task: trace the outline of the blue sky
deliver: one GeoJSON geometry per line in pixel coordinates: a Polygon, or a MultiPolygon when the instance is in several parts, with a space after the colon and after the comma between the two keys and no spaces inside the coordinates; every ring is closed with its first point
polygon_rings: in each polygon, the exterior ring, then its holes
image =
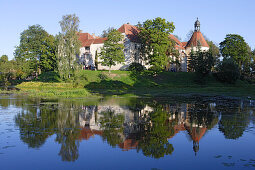
{"type": "Polygon", "coordinates": [[[152,19],[156,17],[162,17],[169,21],[174,22],[176,28],[174,34],[179,36],[185,41],[187,33],[193,29],[196,18],[199,17],[201,24],[201,30],[208,38],[218,44],[225,39],[226,34],[232,33],[239,34],[244,37],[247,43],[253,48],[255,48],[255,14],[254,12],[255,0],[129,0],[125,1],[121,0],[37,0],[0,0],[0,19],[1,23],[0,30],[0,55],[7,54],[9,58],[13,58],[13,52],[15,48],[19,43],[20,33],[31,25],[38,24],[44,27],[45,30],[51,34],[56,35],[60,30],[59,22],[63,15],[75,13],[80,19],[80,29],[84,32],[94,33],[99,36],[103,30],[111,26],[118,28],[123,24],[128,22],[134,25],[147,19],[152,19]]]}

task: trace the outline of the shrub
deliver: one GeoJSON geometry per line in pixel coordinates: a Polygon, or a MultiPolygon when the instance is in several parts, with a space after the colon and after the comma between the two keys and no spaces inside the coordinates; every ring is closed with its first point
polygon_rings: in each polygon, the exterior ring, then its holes
{"type": "Polygon", "coordinates": [[[142,64],[133,62],[134,63],[131,63],[128,69],[130,71],[141,72],[145,70],[145,68],[142,64]]]}
{"type": "Polygon", "coordinates": [[[60,77],[58,73],[53,71],[49,71],[51,72],[45,72],[40,75],[39,75],[38,79],[39,77],[39,81],[44,82],[59,82],[61,81],[60,77]]]}
{"type": "Polygon", "coordinates": [[[231,83],[235,83],[238,78],[239,80],[240,74],[239,69],[237,64],[231,59],[223,59],[225,60],[221,61],[217,67],[217,73],[216,75],[218,80],[219,80],[223,82],[231,83]]]}
{"type": "Polygon", "coordinates": [[[108,79],[107,75],[102,73],[101,72],[98,76],[98,77],[100,80],[104,80],[108,79]]]}

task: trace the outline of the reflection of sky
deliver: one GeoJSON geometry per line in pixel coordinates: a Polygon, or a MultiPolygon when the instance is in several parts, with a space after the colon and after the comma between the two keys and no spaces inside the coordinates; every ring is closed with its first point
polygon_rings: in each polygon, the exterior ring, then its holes
{"type": "Polygon", "coordinates": [[[136,149],[125,151],[119,148],[113,148],[101,139],[101,137],[96,135],[88,140],[81,140],[79,148],[79,158],[74,162],[62,162],[61,158],[58,154],[61,146],[55,142],[56,135],[51,135],[39,149],[28,148],[27,144],[23,143],[20,139],[19,129],[15,125],[14,120],[14,116],[22,110],[13,106],[9,106],[8,109],[0,108],[0,169],[85,169],[151,169],[151,168],[166,169],[230,169],[226,166],[231,166],[231,169],[239,169],[250,161],[255,158],[254,145],[255,137],[253,124],[251,124],[241,137],[236,140],[225,139],[223,133],[219,132],[217,124],[212,130],[209,130],[199,142],[199,151],[195,157],[193,149],[193,141],[188,139],[187,131],[181,131],[168,141],[173,145],[174,149],[172,154],[159,159],[154,159],[149,157],[145,157],[141,152],[137,153],[136,149]]]}

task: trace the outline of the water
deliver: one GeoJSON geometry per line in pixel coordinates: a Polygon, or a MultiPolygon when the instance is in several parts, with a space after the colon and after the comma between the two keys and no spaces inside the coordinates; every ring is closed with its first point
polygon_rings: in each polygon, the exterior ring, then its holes
{"type": "Polygon", "coordinates": [[[7,96],[0,96],[0,170],[19,169],[120,169],[237,169],[255,169],[255,163],[255,101],[234,100],[219,98],[194,97],[190,98],[177,97],[153,99],[147,98],[98,98],[66,100],[46,100],[7,96]]]}

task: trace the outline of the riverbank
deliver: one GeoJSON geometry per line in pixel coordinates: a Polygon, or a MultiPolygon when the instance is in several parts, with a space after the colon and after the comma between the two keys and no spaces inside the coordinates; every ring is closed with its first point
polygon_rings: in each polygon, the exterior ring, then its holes
{"type": "MultiPolygon", "coordinates": [[[[181,73],[163,72],[158,74],[151,72],[146,72],[137,74],[127,71],[112,71],[109,75],[108,71],[80,71],[76,80],[68,83],[56,82],[47,83],[43,82],[24,82],[16,86],[16,87],[21,90],[13,92],[22,95],[26,95],[38,97],[53,98],[72,98],[96,96],[119,95],[144,96],[150,97],[178,95],[205,95],[214,96],[218,95],[223,96],[249,98],[255,98],[255,86],[243,81],[237,81],[236,84],[227,84],[219,82],[211,75],[206,78],[202,84],[194,81],[195,77],[194,73],[181,73]]],[[[6,93],[6,91],[0,91],[0,93],[6,93]]]]}

